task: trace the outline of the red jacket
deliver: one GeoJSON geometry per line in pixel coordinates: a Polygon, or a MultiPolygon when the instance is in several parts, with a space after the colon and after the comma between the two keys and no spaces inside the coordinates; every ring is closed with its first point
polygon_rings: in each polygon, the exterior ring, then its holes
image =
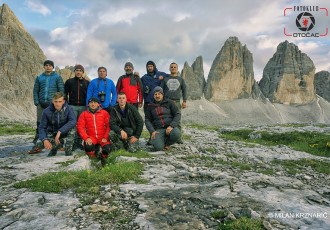
{"type": "Polygon", "coordinates": [[[116,87],[117,91],[117,95],[120,91],[125,93],[127,98],[127,102],[131,104],[136,103],[142,103],[143,101],[143,94],[142,89],[143,89],[140,77],[136,75],[132,74],[128,75],[123,75],[118,79],[116,87]]]}
{"type": "Polygon", "coordinates": [[[110,117],[109,113],[105,110],[104,110],[100,108],[94,113],[90,112],[89,109],[86,110],[79,116],[77,124],[77,129],[78,133],[85,142],[89,137],[92,140],[93,144],[101,144],[102,139],[105,138],[107,141],[107,143],[102,143],[102,146],[106,144],[110,144],[109,137],[110,127],[109,123],[110,117]]]}

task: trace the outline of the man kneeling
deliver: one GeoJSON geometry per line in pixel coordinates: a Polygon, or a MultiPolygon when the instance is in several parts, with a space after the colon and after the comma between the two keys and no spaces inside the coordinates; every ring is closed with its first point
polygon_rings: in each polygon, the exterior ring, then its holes
{"type": "Polygon", "coordinates": [[[78,119],[77,125],[77,129],[78,133],[84,141],[83,145],[86,153],[91,159],[100,159],[102,165],[105,165],[107,157],[111,150],[110,142],[109,137],[110,128],[109,123],[110,117],[108,112],[100,107],[99,100],[95,97],[91,97],[88,102],[88,109],[81,113],[78,119]]]}
{"type": "Polygon", "coordinates": [[[39,140],[36,144],[38,148],[45,148],[50,150],[48,156],[55,156],[58,150],[64,142],[64,139],[66,139],[65,148],[65,155],[72,155],[72,150],[74,134],[74,128],[76,124],[76,117],[74,113],[72,108],[67,103],[64,98],[64,94],[62,92],[58,92],[54,94],[52,99],[52,103],[43,111],[39,127],[39,140]]]}
{"type": "Polygon", "coordinates": [[[153,103],[149,103],[145,112],[145,123],[148,130],[151,135],[151,139],[150,141],[156,151],[163,150],[168,150],[169,146],[180,141],[180,131],[178,127],[181,119],[181,114],[174,102],[168,99],[164,99],[164,93],[162,87],[156,86],[153,92],[154,94],[154,99],[153,103]]]}
{"type": "Polygon", "coordinates": [[[123,145],[125,149],[131,152],[136,152],[139,147],[138,141],[141,135],[143,127],[143,120],[136,107],[128,103],[127,102],[127,98],[125,92],[119,92],[117,100],[118,104],[114,106],[111,112],[110,124],[111,130],[110,134],[112,143],[117,142],[119,149],[123,145]]]}

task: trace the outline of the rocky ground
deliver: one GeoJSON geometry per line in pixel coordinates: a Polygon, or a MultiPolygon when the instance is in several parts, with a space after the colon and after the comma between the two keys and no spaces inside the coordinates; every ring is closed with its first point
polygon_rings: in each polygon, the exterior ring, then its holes
{"type": "MultiPolygon", "coordinates": [[[[261,220],[265,229],[330,229],[330,176],[316,172],[308,167],[301,173],[290,175],[282,165],[270,163],[275,159],[279,160],[309,158],[329,162],[329,159],[315,156],[302,152],[295,151],[285,146],[268,147],[227,140],[219,135],[220,131],[203,130],[185,127],[185,144],[175,145],[167,152],[150,152],[154,157],[144,159],[120,157],[116,160],[143,162],[144,168],[143,176],[149,183],[139,184],[132,182],[118,185],[101,185],[101,194],[89,204],[85,204],[86,197],[67,191],[60,194],[36,192],[32,192],[27,189],[14,189],[13,183],[50,171],[90,169],[89,160],[77,150],[73,156],[67,157],[60,151],[57,157],[47,158],[47,152],[35,155],[28,155],[24,152],[31,147],[29,143],[33,136],[22,136],[0,137],[0,173],[1,177],[0,200],[0,229],[7,229],[163,229],[217,229],[219,223],[225,219],[235,219],[244,216],[261,220]],[[77,161],[67,167],[57,163],[75,159],[77,161]],[[217,218],[213,213],[222,213],[217,218]]],[[[301,129],[310,131],[329,132],[328,128],[323,128],[311,126],[298,128],[275,126],[266,126],[258,128],[280,132],[301,129]]]]}

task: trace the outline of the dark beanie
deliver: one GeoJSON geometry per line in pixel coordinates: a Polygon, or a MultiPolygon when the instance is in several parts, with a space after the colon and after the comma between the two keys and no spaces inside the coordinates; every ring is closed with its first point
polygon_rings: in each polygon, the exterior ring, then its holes
{"type": "Polygon", "coordinates": [[[155,69],[156,66],[154,62],[152,61],[148,61],[146,65],[146,66],[151,65],[155,66],[154,67],[155,69]]]}
{"type": "Polygon", "coordinates": [[[154,88],[154,95],[157,91],[158,92],[164,95],[163,89],[159,86],[158,86],[154,88]]]}
{"type": "Polygon", "coordinates": [[[83,71],[84,73],[84,67],[82,65],[78,64],[76,64],[74,68],[74,70],[79,69],[83,71]]]}
{"type": "Polygon", "coordinates": [[[91,97],[88,101],[88,103],[92,102],[96,102],[99,103],[99,99],[96,97],[91,97]]]}
{"type": "Polygon", "coordinates": [[[44,63],[44,66],[48,64],[52,66],[54,69],[54,62],[50,60],[46,60],[44,63]]]}
{"type": "Polygon", "coordinates": [[[126,66],[130,66],[133,70],[134,68],[134,67],[132,63],[130,62],[126,62],[124,66],[124,69],[126,66]]]}

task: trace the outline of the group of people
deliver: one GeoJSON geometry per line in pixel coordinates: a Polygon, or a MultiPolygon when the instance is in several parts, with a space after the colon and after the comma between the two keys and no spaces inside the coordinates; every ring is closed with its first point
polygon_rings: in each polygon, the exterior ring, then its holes
{"type": "Polygon", "coordinates": [[[178,75],[178,66],[175,62],[170,64],[170,75],[159,71],[153,61],[148,61],[146,65],[147,73],[140,78],[139,74],[134,71],[133,63],[127,62],[124,66],[125,74],[119,77],[116,85],[107,75],[107,69],[103,67],[98,67],[98,78],[88,81],[84,76],[84,67],[78,63],[74,68],[75,77],[69,79],[64,83],[62,77],[54,71],[54,62],[47,59],[44,63],[44,72],[35,79],[33,93],[34,103],[37,108],[37,127],[35,137],[33,141],[34,145],[30,153],[38,153],[44,148],[51,150],[47,156],[55,156],[60,148],[64,147],[65,155],[71,155],[76,148],[82,148],[90,158],[99,158],[103,163],[112,149],[122,147],[132,152],[136,151],[139,147],[139,141],[143,128],[144,123],[138,109],[143,107],[146,127],[150,134],[149,144],[153,145],[156,151],[168,149],[171,144],[182,143],[181,136],[181,108],[186,108],[187,94],[185,80],[178,75]]]}

